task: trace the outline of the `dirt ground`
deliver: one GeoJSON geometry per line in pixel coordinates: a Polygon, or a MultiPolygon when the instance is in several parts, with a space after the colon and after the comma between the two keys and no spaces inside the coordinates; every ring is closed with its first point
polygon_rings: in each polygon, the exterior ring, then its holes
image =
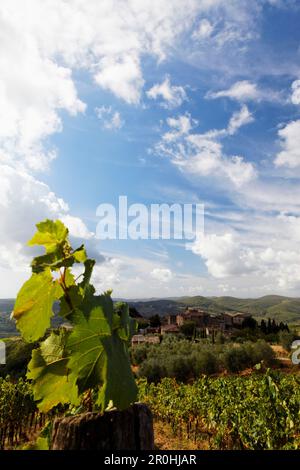
{"type": "Polygon", "coordinates": [[[204,439],[195,443],[193,438],[187,439],[183,437],[178,434],[174,434],[170,425],[159,420],[155,420],[154,425],[155,447],[159,450],[209,450],[209,441],[204,439]]]}

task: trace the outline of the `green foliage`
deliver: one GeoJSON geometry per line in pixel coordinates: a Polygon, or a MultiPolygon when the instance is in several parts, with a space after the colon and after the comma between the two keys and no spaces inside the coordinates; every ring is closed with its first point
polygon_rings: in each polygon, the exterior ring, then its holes
{"type": "Polygon", "coordinates": [[[161,326],[161,320],[159,315],[157,314],[154,315],[149,318],[150,326],[154,328],[161,326]]]}
{"type": "Polygon", "coordinates": [[[52,307],[55,300],[59,299],[63,293],[57,281],[53,281],[50,268],[45,268],[45,270],[38,273],[33,273],[31,277],[22,287],[18,294],[15,304],[13,314],[17,327],[20,331],[25,341],[31,342],[40,339],[45,333],[50,326],[50,320],[53,315],[52,307]]]}
{"type": "Polygon", "coordinates": [[[16,445],[26,432],[36,423],[37,411],[33,396],[31,387],[29,383],[21,378],[16,381],[11,381],[8,376],[6,379],[0,378],[0,449],[6,448],[6,446],[12,447],[16,445]]]}
{"type": "Polygon", "coordinates": [[[292,350],[291,349],[291,346],[294,340],[298,339],[299,337],[298,335],[292,332],[282,331],[279,334],[279,341],[282,346],[288,351],[292,350]]]}
{"type": "Polygon", "coordinates": [[[19,337],[14,337],[16,338],[11,338],[6,341],[6,364],[0,366],[0,376],[5,378],[8,374],[12,379],[17,379],[20,377],[25,377],[28,363],[30,361],[32,350],[38,346],[38,343],[27,343],[19,337]]]}
{"type": "Polygon", "coordinates": [[[254,342],[247,342],[235,345],[231,343],[223,344],[211,344],[206,340],[194,343],[185,339],[180,339],[167,337],[161,344],[149,345],[140,345],[132,348],[131,356],[134,364],[139,366],[138,373],[139,377],[145,377],[152,381],[156,382],[165,377],[172,377],[185,382],[190,379],[199,377],[202,374],[210,375],[225,370],[232,372],[238,372],[251,367],[262,361],[267,366],[272,366],[275,362],[275,356],[273,350],[265,341],[261,340],[254,342]]]}
{"type": "Polygon", "coordinates": [[[263,361],[264,365],[271,366],[276,362],[275,358],[275,354],[271,347],[263,340],[260,340],[256,342],[247,342],[240,345],[225,348],[222,358],[223,365],[228,371],[233,372],[238,372],[243,370],[246,368],[253,367],[254,365],[263,361]]]}
{"type": "Polygon", "coordinates": [[[136,366],[141,364],[142,362],[146,360],[149,350],[149,344],[141,343],[132,347],[130,351],[131,355],[131,359],[132,363],[136,366]]]}
{"type": "Polygon", "coordinates": [[[54,302],[59,300],[60,304],[59,315],[71,325],[67,330],[63,327],[51,333],[33,352],[28,368],[27,377],[33,381],[33,393],[40,410],[46,412],[59,404],[78,405],[85,392],[92,392],[95,397],[95,406],[102,411],[109,405],[123,410],[136,400],[137,390],[129,362],[128,347],[131,337],[135,330],[135,321],[130,318],[127,304],[120,303],[114,308],[110,292],[100,295],[95,295],[95,290],[90,281],[95,261],[87,258],[84,247],[73,250],[68,239],[68,229],[59,221],[47,220],[37,224],[37,231],[29,243],[30,246],[43,245],[46,253],[35,258],[31,264],[33,273],[31,277],[21,289],[17,297],[13,313],[18,328],[26,341],[34,341],[43,338],[49,326],[54,302]],[[82,263],[84,268],[82,275],[76,281],[71,270],[74,263],[82,263]]]}
{"type": "Polygon", "coordinates": [[[195,333],[196,323],[193,321],[185,321],[181,327],[180,328],[181,333],[185,336],[189,338],[193,337],[193,336],[195,333]]]}
{"type": "Polygon", "coordinates": [[[300,449],[300,378],[295,375],[284,375],[268,371],[263,375],[258,373],[245,377],[210,378],[205,376],[190,384],[181,384],[167,377],[157,384],[140,381],[139,385],[140,399],[148,404],[155,416],[171,425],[175,434],[181,433],[188,439],[192,439],[196,442],[205,439],[213,449],[252,449],[256,450],[285,449],[300,449]]]}
{"type": "Polygon", "coordinates": [[[32,351],[32,358],[28,366],[27,378],[33,380],[34,385],[33,390],[34,394],[34,398],[38,403],[39,409],[44,412],[48,411],[58,404],[78,404],[78,396],[76,382],[76,376],[70,373],[65,344],[69,333],[62,330],[59,332],[51,332],[50,336],[45,341],[41,343],[40,348],[32,351]]]}

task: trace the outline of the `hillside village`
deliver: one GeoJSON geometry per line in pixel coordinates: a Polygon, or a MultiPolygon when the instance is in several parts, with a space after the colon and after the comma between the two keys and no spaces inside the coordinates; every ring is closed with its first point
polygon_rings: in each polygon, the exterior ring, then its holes
{"type": "Polygon", "coordinates": [[[145,328],[140,328],[138,334],[134,335],[132,339],[132,345],[144,343],[159,343],[162,335],[173,334],[178,335],[181,331],[181,327],[187,324],[194,325],[196,335],[202,338],[215,337],[218,332],[226,336],[230,336],[230,334],[243,326],[246,320],[252,319],[252,315],[248,313],[238,312],[232,312],[216,313],[208,312],[203,309],[195,307],[186,307],[182,313],[173,314],[169,314],[163,317],[161,325],[153,326],[148,326],[145,328]]]}

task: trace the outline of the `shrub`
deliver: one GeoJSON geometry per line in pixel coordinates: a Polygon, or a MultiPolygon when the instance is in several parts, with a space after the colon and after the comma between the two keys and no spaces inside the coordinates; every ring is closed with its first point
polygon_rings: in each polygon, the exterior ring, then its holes
{"type": "Polygon", "coordinates": [[[291,349],[292,342],[296,339],[297,339],[297,335],[294,333],[293,332],[281,331],[279,334],[279,341],[282,346],[288,351],[292,350],[291,349]]]}
{"type": "Polygon", "coordinates": [[[141,377],[146,377],[150,382],[154,382],[156,383],[162,378],[167,376],[167,372],[165,366],[161,364],[161,362],[156,358],[149,358],[142,363],[138,372],[138,376],[141,377]]]}
{"type": "Polygon", "coordinates": [[[208,375],[216,373],[218,370],[218,360],[217,355],[213,353],[208,351],[204,351],[195,355],[195,371],[197,376],[201,374],[205,374],[208,375]]]}
{"type": "Polygon", "coordinates": [[[16,338],[6,341],[6,364],[0,367],[0,376],[4,377],[9,374],[13,378],[17,378],[22,377],[26,375],[27,366],[31,358],[31,353],[33,349],[37,346],[37,343],[26,343],[20,338],[16,338]]]}
{"type": "Polygon", "coordinates": [[[275,358],[275,354],[273,350],[269,344],[265,341],[264,340],[260,340],[255,343],[254,343],[252,347],[253,349],[253,357],[252,355],[253,360],[253,364],[251,365],[254,365],[262,361],[268,366],[269,366],[273,365],[276,360],[275,358]]]}
{"type": "Polygon", "coordinates": [[[246,350],[243,346],[233,346],[225,351],[223,358],[225,368],[231,372],[238,372],[244,369],[249,366],[250,362],[250,358],[249,355],[246,350]]]}
{"type": "Polygon", "coordinates": [[[166,362],[166,372],[168,377],[174,378],[179,381],[186,381],[190,378],[194,376],[194,371],[193,367],[192,358],[180,355],[170,356],[166,362]]]}
{"type": "Polygon", "coordinates": [[[183,323],[183,324],[180,328],[181,333],[185,336],[189,338],[191,338],[195,333],[196,323],[193,321],[187,321],[183,323]]]}
{"type": "Polygon", "coordinates": [[[134,365],[140,365],[147,357],[149,350],[149,345],[144,344],[140,344],[131,348],[130,352],[131,356],[131,360],[133,364],[134,365]]]}

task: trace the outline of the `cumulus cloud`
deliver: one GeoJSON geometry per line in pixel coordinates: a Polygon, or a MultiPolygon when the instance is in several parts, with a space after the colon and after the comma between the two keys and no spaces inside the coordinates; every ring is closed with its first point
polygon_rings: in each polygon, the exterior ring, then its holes
{"type": "MultiPolygon", "coordinates": [[[[73,115],[84,112],[86,105],[79,99],[73,77],[73,70],[86,70],[100,87],[113,93],[130,104],[137,104],[140,100],[144,82],[141,65],[141,56],[148,53],[161,61],[166,56],[169,48],[180,34],[192,23],[194,15],[204,7],[194,0],[189,0],[184,6],[181,1],[163,2],[156,0],[149,2],[137,2],[133,0],[120,1],[114,8],[109,0],[74,1],[46,0],[43,4],[38,0],[30,0],[26,3],[15,0],[2,0],[0,7],[0,29],[1,33],[0,50],[0,160],[14,164],[19,161],[28,168],[39,171],[43,170],[56,155],[56,151],[45,144],[45,140],[54,133],[61,131],[63,126],[60,111],[65,110],[73,115]]],[[[120,123],[116,114],[114,125],[120,123]]],[[[205,9],[210,9],[212,5],[207,5],[205,9]]]]}
{"type": "Polygon", "coordinates": [[[300,256],[299,252],[300,234],[300,218],[283,214],[275,216],[268,214],[257,213],[249,220],[244,215],[244,220],[236,221],[236,229],[229,230],[228,224],[218,224],[217,232],[208,233],[198,238],[192,243],[187,245],[188,249],[203,259],[210,275],[215,279],[224,279],[232,287],[237,286],[242,278],[257,292],[259,292],[259,284],[267,291],[273,292],[279,289],[283,292],[300,288],[300,256]]]}
{"type": "Polygon", "coordinates": [[[278,167],[284,166],[290,168],[296,168],[300,166],[300,120],[296,120],[289,123],[284,127],[277,132],[280,138],[280,144],[282,148],[281,152],[278,153],[275,159],[275,165],[278,167]]]}
{"type": "Polygon", "coordinates": [[[231,233],[225,233],[220,235],[214,234],[203,236],[197,239],[189,248],[196,254],[204,258],[208,271],[214,278],[226,278],[231,276],[235,276],[249,272],[253,269],[251,259],[251,253],[247,250],[241,248],[238,238],[231,233]]]}
{"type": "Polygon", "coordinates": [[[101,60],[99,65],[100,69],[95,75],[95,82],[103,88],[109,90],[114,93],[117,97],[121,98],[130,104],[138,104],[140,100],[141,90],[144,84],[138,56],[132,55],[127,55],[121,58],[105,58],[101,60]]]}
{"type": "Polygon", "coordinates": [[[70,216],[68,204],[54,193],[47,185],[22,168],[15,168],[9,165],[0,164],[0,219],[2,228],[0,238],[0,275],[4,280],[1,284],[0,294],[2,297],[13,296],[27,278],[31,259],[38,252],[34,249],[27,247],[26,243],[33,235],[36,223],[46,218],[63,220],[70,229],[71,236],[78,237],[82,240],[92,241],[93,235],[87,228],[81,218],[70,216]]]}
{"type": "Polygon", "coordinates": [[[170,79],[171,78],[167,76],[164,81],[160,84],[155,84],[152,88],[147,91],[148,98],[155,100],[161,98],[161,106],[165,108],[170,109],[180,106],[187,98],[186,92],[182,86],[171,85],[170,79]]]}
{"type": "Polygon", "coordinates": [[[62,122],[57,111],[64,109],[73,115],[84,111],[85,105],[78,99],[75,87],[71,77],[71,73],[69,69],[59,66],[50,60],[39,58],[34,46],[23,44],[25,51],[24,53],[19,44],[13,44],[6,47],[5,42],[0,44],[1,57],[0,64],[0,159],[15,165],[21,162],[27,167],[36,170],[44,170],[55,155],[52,149],[48,150],[43,146],[42,141],[52,134],[62,130],[62,122]],[[6,51],[9,46],[10,52],[6,51]]]}
{"type": "Polygon", "coordinates": [[[73,216],[69,214],[67,214],[60,217],[60,218],[64,224],[68,227],[70,235],[76,238],[78,238],[88,240],[94,238],[95,234],[93,232],[89,231],[84,222],[78,217],[73,216]]]}
{"type": "Polygon", "coordinates": [[[124,121],[122,120],[120,112],[116,111],[113,110],[111,106],[107,107],[103,106],[99,108],[95,108],[95,111],[97,116],[101,121],[104,129],[113,130],[121,129],[124,125],[124,121]]]}
{"type": "Polygon", "coordinates": [[[5,251],[10,252],[9,247],[11,243],[24,248],[24,253],[27,253],[27,248],[24,246],[29,238],[31,238],[36,223],[46,218],[50,218],[54,219],[61,218],[70,229],[71,235],[85,239],[89,239],[94,236],[87,228],[81,219],[70,215],[68,205],[63,199],[58,197],[46,184],[40,181],[22,169],[15,169],[7,165],[0,165],[0,212],[1,226],[6,228],[1,233],[1,242],[2,246],[7,245],[7,250],[2,250],[2,255],[5,251]]]}
{"type": "Polygon", "coordinates": [[[53,193],[48,186],[35,178],[25,171],[15,169],[7,165],[1,165],[0,168],[0,212],[1,226],[6,228],[1,233],[1,246],[0,265],[2,268],[23,269],[28,262],[27,251],[25,244],[32,235],[35,223],[48,217],[54,219],[59,217],[68,212],[68,205],[60,198],[53,193]]]}
{"type": "MultiPolygon", "coordinates": [[[[211,0],[164,1],[160,0],[118,0],[114,4],[109,0],[98,1],[68,0],[30,0],[23,2],[16,0],[1,0],[0,10],[0,214],[3,231],[0,238],[0,268],[6,270],[17,266],[22,267],[28,264],[28,253],[23,243],[31,236],[34,223],[47,217],[62,217],[70,227],[72,236],[93,241],[93,235],[80,219],[70,214],[67,203],[52,191],[35,173],[46,169],[56,156],[56,150],[50,146],[49,137],[63,130],[62,111],[74,115],[85,112],[86,106],[78,95],[74,78],[78,71],[89,74],[95,84],[129,104],[138,105],[142,98],[144,83],[142,60],[146,55],[157,61],[164,60],[180,46],[179,38],[182,33],[192,34],[202,56],[202,62],[191,45],[194,64],[205,64],[217,69],[225,52],[237,62],[236,53],[245,49],[235,48],[235,44],[241,45],[255,37],[259,1],[211,0]],[[213,46],[209,51],[211,61],[207,60],[207,47],[201,49],[201,41],[206,45],[209,40],[213,46]]],[[[236,112],[225,131],[212,131],[209,135],[194,133],[195,122],[187,113],[168,120],[169,129],[162,138],[159,150],[183,171],[192,175],[217,177],[222,185],[224,180],[228,186],[238,188],[237,195],[245,194],[247,204],[253,196],[255,205],[260,199],[271,208],[279,190],[274,186],[266,192],[262,182],[256,192],[246,184],[255,178],[255,167],[240,156],[227,156],[219,139],[229,134],[234,134],[241,126],[250,122],[252,114],[243,107],[240,114],[236,112]]],[[[144,262],[129,276],[132,259],[122,263],[115,257],[108,257],[96,274],[100,286],[108,288],[114,284],[121,285],[119,292],[125,295],[131,282],[132,292],[141,292],[142,286],[157,282],[150,273],[168,276],[168,268],[144,262]],[[126,278],[131,280],[122,288],[121,284],[126,278]]],[[[218,93],[241,102],[266,100],[271,96],[250,81],[243,80],[218,93]]],[[[286,126],[281,135],[283,148],[276,165],[296,166],[297,154],[296,150],[298,129],[286,126]]],[[[185,98],[181,88],[168,82],[159,84],[154,92],[165,106],[172,107],[185,98]]],[[[296,264],[288,260],[286,247],[274,245],[280,255],[278,261],[283,277],[282,285],[293,277],[297,279],[296,264]]],[[[117,111],[111,110],[111,115],[104,118],[108,128],[119,128],[123,119],[117,111]]],[[[281,195],[283,201],[295,204],[298,192],[292,188],[281,195]]],[[[237,252],[238,258],[245,254],[248,266],[242,257],[242,265],[249,269],[250,255],[242,246],[237,252]]],[[[292,102],[298,104],[298,81],[292,85],[292,102]]],[[[164,284],[164,294],[172,283],[175,290],[179,280],[174,276],[164,284]]],[[[223,240],[228,252],[233,252],[232,241],[228,237],[223,240]]],[[[216,259],[209,268],[220,276],[220,268],[216,259]]],[[[191,279],[181,279],[183,292],[187,292],[191,279]]],[[[262,260],[265,264],[272,254],[261,251],[262,260]]],[[[198,280],[193,279],[190,292],[197,292],[198,280]]],[[[297,249],[290,249],[289,260],[296,259],[297,249]]],[[[227,272],[232,273],[236,268],[226,261],[227,272]]],[[[212,257],[207,245],[203,256],[212,257]]],[[[236,68],[231,68],[233,74],[237,74],[236,68]]]]}

